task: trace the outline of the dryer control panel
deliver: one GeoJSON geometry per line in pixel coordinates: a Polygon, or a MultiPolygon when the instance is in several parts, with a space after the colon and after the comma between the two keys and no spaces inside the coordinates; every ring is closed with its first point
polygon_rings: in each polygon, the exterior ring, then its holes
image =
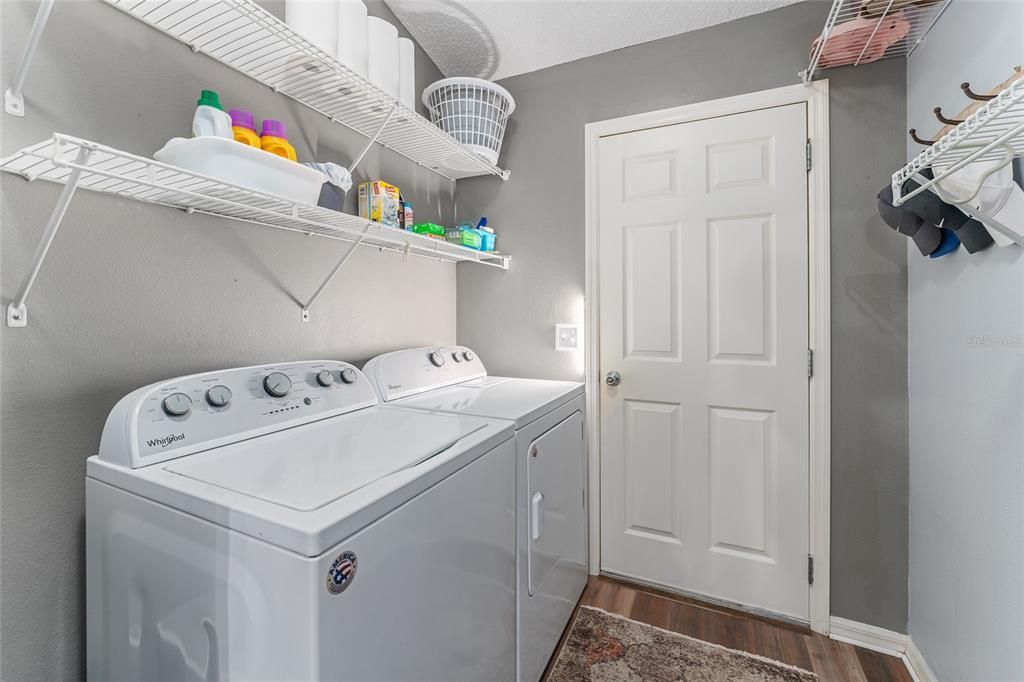
{"type": "Polygon", "coordinates": [[[373,358],[364,367],[364,372],[376,388],[378,393],[385,402],[487,376],[487,372],[480,358],[469,348],[462,346],[436,346],[397,351],[373,358]]]}
{"type": "Polygon", "coordinates": [[[101,440],[99,458],[109,462],[133,469],[332,416],[377,405],[379,401],[366,376],[350,364],[338,361],[310,361],[257,366],[203,373],[156,383],[137,389],[118,402],[108,417],[101,440]]]}

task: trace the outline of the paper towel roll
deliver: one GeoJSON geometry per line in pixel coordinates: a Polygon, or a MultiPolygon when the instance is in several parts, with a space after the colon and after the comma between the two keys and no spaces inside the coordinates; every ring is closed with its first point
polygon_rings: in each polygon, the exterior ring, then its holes
{"type": "Polygon", "coordinates": [[[415,57],[415,46],[412,40],[402,37],[398,41],[399,79],[398,83],[399,91],[399,101],[407,107],[415,111],[416,107],[415,57]]]}
{"type": "Polygon", "coordinates": [[[368,75],[370,82],[391,96],[397,98],[399,93],[398,89],[399,75],[398,40],[397,28],[385,20],[370,16],[368,20],[368,75]]]}
{"type": "Polygon", "coordinates": [[[338,5],[337,0],[285,0],[285,21],[296,32],[333,57],[337,58],[338,38],[338,5]]]}
{"type": "Polygon", "coordinates": [[[340,0],[338,7],[338,45],[337,49],[338,59],[363,78],[367,78],[368,74],[367,10],[366,5],[360,0],[340,0]]]}

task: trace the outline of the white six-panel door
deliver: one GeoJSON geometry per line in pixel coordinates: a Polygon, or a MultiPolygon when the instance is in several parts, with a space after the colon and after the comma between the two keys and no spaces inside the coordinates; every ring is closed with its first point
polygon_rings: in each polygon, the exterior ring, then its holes
{"type": "Polygon", "coordinates": [[[621,373],[621,385],[601,387],[601,570],[805,620],[810,616],[807,562],[809,541],[808,242],[805,103],[800,103],[601,138],[598,148],[599,343],[602,381],[609,370],[621,373]]]}

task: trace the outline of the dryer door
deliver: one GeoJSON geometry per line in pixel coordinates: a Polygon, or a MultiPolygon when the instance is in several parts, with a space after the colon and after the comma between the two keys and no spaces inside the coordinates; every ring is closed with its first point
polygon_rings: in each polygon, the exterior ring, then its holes
{"type": "Polygon", "coordinates": [[[586,522],[583,504],[583,464],[582,413],[577,411],[530,443],[527,459],[528,502],[528,581],[529,595],[533,596],[540,591],[546,580],[575,539],[584,535],[586,522]]]}

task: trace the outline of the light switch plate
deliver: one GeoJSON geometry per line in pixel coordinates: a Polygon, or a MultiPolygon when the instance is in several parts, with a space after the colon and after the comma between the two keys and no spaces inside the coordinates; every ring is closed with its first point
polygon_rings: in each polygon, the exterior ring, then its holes
{"type": "Polygon", "coordinates": [[[555,345],[556,350],[561,351],[574,351],[580,349],[580,329],[578,325],[564,324],[556,324],[555,345]]]}

